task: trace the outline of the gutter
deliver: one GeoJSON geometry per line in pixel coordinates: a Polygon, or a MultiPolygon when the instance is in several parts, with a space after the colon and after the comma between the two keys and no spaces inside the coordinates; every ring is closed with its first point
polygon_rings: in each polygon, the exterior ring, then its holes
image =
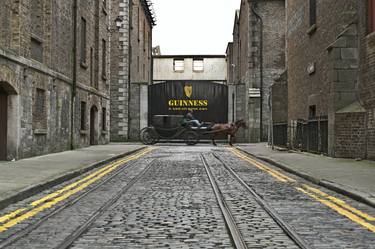
{"type": "Polygon", "coordinates": [[[251,9],[254,14],[259,21],[260,23],[260,44],[259,53],[260,68],[259,66],[260,74],[260,141],[262,141],[263,135],[263,94],[264,96],[263,87],[264,83],[263,70],[264,72],[263,65],[263,21],[262,17],[258,14],[254,7],[254,4],[251,4],[251,9]]]}
{"type": "Polygon", "coordinates": [[[75,103],[76,92],[77,82],[77,27],[78,19],[77,21],[78,15],[78,0],[74,0],[73,9],[73,68],[72,73],[73,73],[72,77],[72,81],[71,110],[71,120],[70,149],[73,150],[75,149],[74,140],[74,133],[75,127],[74,129],[75,121],[74,123],[75,103]]]}

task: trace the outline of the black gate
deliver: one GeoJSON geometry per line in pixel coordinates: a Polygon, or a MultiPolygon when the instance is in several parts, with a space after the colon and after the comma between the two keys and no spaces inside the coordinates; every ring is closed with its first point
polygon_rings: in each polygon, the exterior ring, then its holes
{"type": "Polygon", "coordinates": [[[287,134],[288,124],[286,123],[275,123],[277,124],[273,124],[273,144],[277,146],[283,147],[287,147],[287,134]]]}
{"type": "Polygon", "coordinates": [[[328,154],[328,120],[326,116],[321,116],[323,117],[319,117],[305,121],[305,120],[297,120],[296,132],[295,136],[294,147],[301,149],[301,150],[316,153],[321,153],[328,154]]]}
{"type": "Polygon", "coordinates": [[[153,117],[156,115],[185,115],[188,110],[193,110],[195,118],[199,119],[201,121],[219,123],[227,123],[228,119],[228,89],[226,85],[215,83],[211,81],[166,81],[168,82],[154,84],[149,86],[148,100],[149,102],[148,115],[149,125],[153,125],[153,117]]]}

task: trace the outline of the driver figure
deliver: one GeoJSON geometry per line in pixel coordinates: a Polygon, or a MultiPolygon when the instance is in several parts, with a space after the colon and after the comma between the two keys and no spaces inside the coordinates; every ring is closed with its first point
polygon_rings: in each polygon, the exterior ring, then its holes
{"type": "Polygon", "coordinates": [[[186,123],[188,124],[192,124],[193,126],[200,127],[201,125],[201,124],[193,115],[193,110],[189,110],[186,115],[185,117],[186,119],[186,123]]]}

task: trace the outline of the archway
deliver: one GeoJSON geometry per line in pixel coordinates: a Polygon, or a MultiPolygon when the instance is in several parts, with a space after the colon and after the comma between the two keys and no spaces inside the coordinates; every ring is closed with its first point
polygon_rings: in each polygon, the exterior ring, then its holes
{"type": "Polygon", "coordinates": [[[17,129],[13,127],[17,127],[18,120],[18,114],[17,110],[18,104],[18,98],[17,92],[14,87],[5,80],[3,79],[12,79],[8,76],[11,74],[7,74],[2,71],[0,75],[1,79],[0,80],[0,160],[8,160],[17,157],[17,143],[16,143],[18,136],[17,129]]]}
{"type": "Polygon", "coordinates": [[[98,143],[97,135],[98,123],[98,110],[96,106],[92,106],[90,110],[90,145],[97,145],[98,143]]]}

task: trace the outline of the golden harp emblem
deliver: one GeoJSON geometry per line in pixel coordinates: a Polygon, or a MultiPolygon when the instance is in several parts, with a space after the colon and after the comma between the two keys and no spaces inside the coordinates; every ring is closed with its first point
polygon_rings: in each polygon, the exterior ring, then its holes
{"type": "Polygon", "coordinates": [[[191,85],[188,85],[184,86],[184,91],[186,96],[190,98],[192,94],[193,87],[191,85]]]}

